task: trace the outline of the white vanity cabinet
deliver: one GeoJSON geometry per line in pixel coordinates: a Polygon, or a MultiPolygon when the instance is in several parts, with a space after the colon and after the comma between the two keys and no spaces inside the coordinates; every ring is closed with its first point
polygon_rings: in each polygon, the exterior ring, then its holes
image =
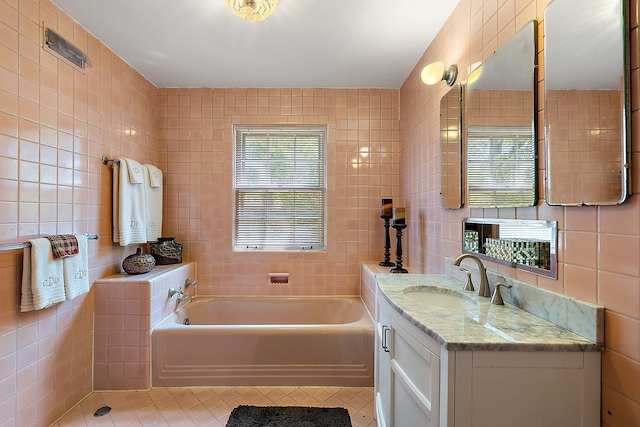
{"type": "MultiPolygon", "coordinates": [[[[378,427],[427,427],[431,426],[456,427],[547,427],[600,426],[600,351],[511,351],[500,342],[498,351],[492,350],[492,343],[481,343],[464,350],[448,350],[411,321],[387,301],[378,288],[376,298],[376,354],[375,398],[378,427]]],[[[439,322],[446,322],[446,312],[442,312],[439,322]]]]}
{"type": "Polygon", "coordinates": [[[441,347],[437,342],[412,325],[386,303],[377,303],[376,308],[376,367],[375,386],[377,423],[379,427],[404,426],[422,426],[427,427],[440,425],[438,420],[440,408],[440,360],[439,356],[441,347]]]}
{"type": "MultiPolygon", "coordinates": [[[[376,303],[375,310],[375,326],[376,330],[375,341],[375,363],[375,375],[374,379],[375,391],[375,398],[376,418],[378,427],[385,427],[391,425],[390,421],[391,391],[390,383],[391,371],[391,358],[389,341],[390,339],[390,327],[389,308],[387,304],[382,304],[376,303]]],[[[377,295],[376,299],[380,298],[377,295]]]]}

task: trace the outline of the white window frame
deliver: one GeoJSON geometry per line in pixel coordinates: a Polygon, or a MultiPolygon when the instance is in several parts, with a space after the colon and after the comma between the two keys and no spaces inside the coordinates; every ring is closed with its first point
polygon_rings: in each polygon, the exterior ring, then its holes
{"type": "Polygon", "coordinates": [[[235,125],[234,130],[233,178],[233,250],[239,251],[326,251],[326,194],[327,186],[326,169],[326,126],[274,125],[235,125]]]}

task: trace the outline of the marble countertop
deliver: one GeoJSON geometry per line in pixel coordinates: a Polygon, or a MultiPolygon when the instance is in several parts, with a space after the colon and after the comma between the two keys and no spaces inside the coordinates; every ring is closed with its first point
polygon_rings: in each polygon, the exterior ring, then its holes
{"type": "Polygon", "coordinates": [[[490,304],[490,298],[478,297],[475,293],[462,291],[463,284],[445,275],[429,274],[377,274],[376,278],[382,294],[396,311],[420,329],[438,341],[445,349],[455,351],[603,351],[605,346],[592,341],[550,322],[509,304],[502,306],[490,304]],[[477,306],[461,310],[436,307],[410,299],[404,293],[404,289],[422,285],[436,286],[461,292],[477,301],[477,306]]]}

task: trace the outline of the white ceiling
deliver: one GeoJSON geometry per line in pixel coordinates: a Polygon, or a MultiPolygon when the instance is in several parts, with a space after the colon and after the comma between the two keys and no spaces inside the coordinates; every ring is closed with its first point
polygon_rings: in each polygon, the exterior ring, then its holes
{"type": "Polygon", "coordinates": [[[249,23],[235,16],[226,7],[223,0],[52,0],[61,8],[114,52],[158,87],[293,88],[399,88],[460,0],[281,0],[273,15],[263,22],[249,23]]]}

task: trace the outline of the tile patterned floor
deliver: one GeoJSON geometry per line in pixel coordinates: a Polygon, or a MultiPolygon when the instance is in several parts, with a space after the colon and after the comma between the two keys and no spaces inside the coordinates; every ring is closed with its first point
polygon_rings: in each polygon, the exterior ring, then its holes
{"type": "Polygon", "coordinates": [[[376,427],[372,388],[306,387],[215,387],[211,388],[160,388],[147,391],[122,391],[94,392],[51,427],[117,426],[199,427],[203,426],[224,427],[231,411],[238,405],[247,404],[262,406],[308,406],[343,407],[349,410],[353,427],[376,427]],[[112,408],[109,414],[99,417],[94,416],[95,410],[106,405],[112,408]]]}

